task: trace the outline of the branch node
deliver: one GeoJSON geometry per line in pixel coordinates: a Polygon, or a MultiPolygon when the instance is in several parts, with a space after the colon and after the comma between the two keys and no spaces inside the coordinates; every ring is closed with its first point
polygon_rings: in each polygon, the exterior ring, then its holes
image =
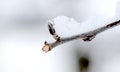
{"type": "Polygon", "coordinates": [[[90,41],[95,38],[95,35],[88,35],[87,37],[86,35],[84,39],[83,37],[83,41],[90,41]]]}

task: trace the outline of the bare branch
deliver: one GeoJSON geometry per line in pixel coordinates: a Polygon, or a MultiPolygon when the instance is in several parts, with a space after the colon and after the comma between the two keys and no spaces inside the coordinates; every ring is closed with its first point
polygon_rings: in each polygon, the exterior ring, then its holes
{"type": "Polygon", "coordinates": [[[52,25],[47,25],[49,26],[49,30],[52,35],[54,36],[56,34],[58,37],[55,36],[56,37],[54,37],[56,41],[52,43],[49,43],[45,42],[45,44],[43,48],[41,49],[46,52],[47,52],[54,48],[55,47],[62,44],[73,40],[80,39],[80,38],[84,41],[90,41],[95,38],[96,35],[102,32],[114,27],[120,25],[120,20],[119,20],[117,21],[116,21],[107,25],[96,29],[88,32],[76,35],[70,37],[64,38],[60,38],[55,32],[55,30],[52,25]],[[59,39],[59,40],[58,41],[58,39],[59,39]]]}

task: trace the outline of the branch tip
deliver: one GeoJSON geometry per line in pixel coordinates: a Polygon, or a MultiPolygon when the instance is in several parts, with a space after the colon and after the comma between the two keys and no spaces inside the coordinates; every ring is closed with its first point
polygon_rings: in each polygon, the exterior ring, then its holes
{"type": "Polygon", "coordinates": [[[48,22],[48,26],[50,34],[51,34],[56,41],[59,41],[60,39],[61,38],[57,35],[52,23],[48,22]]]}
{"type": "Polygon", "coordinates": [[[53,35],[55,34],[55,29],[53,28],[53,24],[52,24],[49,22],[48,21],[48,26],[50,34],[53,35]]]}
{"type": "Polygon", "coordinates": [[[49,45],[46,40],[44,43],[45,44],[42,49],[45,53],[49,52],[51,49],[50,43],[49,45]]]}

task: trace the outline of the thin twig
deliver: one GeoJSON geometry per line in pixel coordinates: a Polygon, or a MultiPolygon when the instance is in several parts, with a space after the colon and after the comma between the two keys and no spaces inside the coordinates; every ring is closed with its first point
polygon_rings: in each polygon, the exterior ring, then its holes
{"type": "MultiPolygon", "coordinates": [[[[81,38],[83,41],[91,41],[92,39],[95,38],[96,35],[102,32],[114,27],[120,25],[120,20],[116,21],[105,26],[98,28],[97,29],[84,33],[83,33],[82,34],[74,35],[75,36],[67,37],[67,38],[62,38],[57,35],[57,37],[54,37],[56,41],[52,43],[47,43],[46,40],[44,44],[45,44],[44,47],[42,49],[44,52],[47,52],[54,48],[55,47],[57,46],[67,42],[72,41],[72,40],[80,39],[81,38]]],[[[53,28],[53,31],[54,33],[51,33],[54,36],[54,34],[57,34],[55,33],[55,29],[53,28]]],[[[50,27],[49,27],[49,31],[50,31],[50,27]]],[[[49,25],[48,25],[49,26],[49,25]]]]}
{"type": "Polygon", "coordinates": [[[48,26],[50,34],[51,34],[56,41],[60,40],[60,37],[57,35],[55,30],[53,26],[50,22],[48,22],[48,26]]]}

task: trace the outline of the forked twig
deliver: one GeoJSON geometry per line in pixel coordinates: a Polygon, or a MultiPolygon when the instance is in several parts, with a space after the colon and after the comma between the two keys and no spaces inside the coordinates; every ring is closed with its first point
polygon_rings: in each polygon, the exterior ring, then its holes
{"type": "Polygon", "coordinates": [[[53,29],[53,25],[50,23],[48,23],[48,26],[50,34],[53,36],[56,41],[52,43],[47,43],[45,40],[45,43],[43,44],[45,44],[43,48],[41,49],[45,52],[48,52],[49,51],[55,47],[62,44],[73,40],[80,39],[80,38],[84,41],[90,41],[94,38],[95,38],[96,35],[102,32],[114,27],[120,25],[120,20],[116,21],[107,25],[104,26],[91,31],[84,33],[80,34],[65,38],[62,38],[57,35],[54,28],[53,29]]]}

